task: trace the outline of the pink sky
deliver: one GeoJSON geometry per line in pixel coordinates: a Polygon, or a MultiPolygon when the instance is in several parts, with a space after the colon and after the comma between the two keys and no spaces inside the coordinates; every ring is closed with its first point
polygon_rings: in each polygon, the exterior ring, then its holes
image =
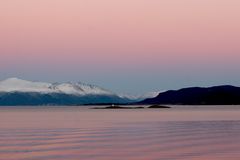
{"type": "MultiPolygon", "coordinates": [[[[197,72],[207,76],[217,72],[219,78],[231,71],[233,75],[238,74],[240,54],[240,0],[140,0],[21,0],[8,0],[0,2],[0,67],[1,79],[8,78],[3,75],[26,77],[32,79],[48,79],[49,75],[65,80],[64,76],[69,76],[70,80],[76,80],[81,79],[107,85],[102,82],[104,78],[98,78],[102,74],[114,76],[116,74],[124,73],[127,75],[137,74],[131,78],[136,79],[150,75],[143,72],[152,72],[152,78],[161,79],[161,75],[172,77],[182,71],[187,76],[191,76],[197,72]],[[82,76],[74,76],[77,70],[82,76]],[[32,72],[39,72],[38,76],[32,72]],[[89,78],[100,79],[95,81],[89,78]],[[159,76],[154,77],[158,71],[159,76]]],[[[240,82],[240,77],[230,77],[230,79],[225,81],[216,81],[219,83],[230,83],[237,78],[240,82]]],[[[49,80],[58,80],[50,76],[49,80]]],[[[166,85],[167,82],[162,81],[162,85],[166,85]]],[[[210,80],[214,83],[214,78],[210,80]]]]}

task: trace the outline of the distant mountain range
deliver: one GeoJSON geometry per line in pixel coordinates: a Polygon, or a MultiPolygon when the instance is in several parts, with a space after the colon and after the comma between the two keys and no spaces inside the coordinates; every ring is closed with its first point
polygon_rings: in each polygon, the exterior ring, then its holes
{"type": "Polygon", "coordinates": [[[181,90],[171,90],[164,92],[151,92],[144,95],[133,96],[129,95],[119,95],[114,93],[110,91],[97,86],[81,83],[74,83],[70,82],[66,83],[56,83],[34,82],[23,80],[16,78],[12,78],[0,81],[0,106],[7,106],[14,105],[12,106],[23,105],[80,105],[103,104],[163,104],[186,105],[231,105],[240,104],[240,87],[228,86],[220,86],[205,88],[196,87],[180,89],[181,90]]]}
{"type": "Polygon", "coordinates": [[[97,86],[81,83],[56,83],[34,82],[23,80],[16,78],[11,78],[0,82],[0,105],[42,105],[72,105],[95,104],[102,104],[121,103],[119,104],[126,103],[130,103],[135,101],[124,97],[121,97],[114,93],[110,91],[97,86]]]}
{"type": "Polygon", "coordinates": [[[216,87],[202,88],[198,87],[186,88],[178,90],[172,90],[161,93],[156,97],[154,98],[150,98],[137,103],[140,104],[163,104],[184,105],[239,105],[240,103],[240,87],[228,86],[214,86],[216,87]]]}

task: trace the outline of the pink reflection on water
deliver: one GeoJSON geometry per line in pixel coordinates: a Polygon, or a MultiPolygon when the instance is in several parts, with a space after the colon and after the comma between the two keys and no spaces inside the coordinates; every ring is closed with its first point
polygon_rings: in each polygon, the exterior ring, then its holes
{"type": "Polygon", "coordinates": [[[240,159],[240,154],[237,152],[240,147],[240,117],[240,109],[232,107],[223,107],[219,109],[213,108],[195,109],[190,107],[184,108],[174,108],[167,110],[128,110],[124,111],[116,110],[93,110],[74,107],[68,108],[50,108],[38,109],[28,108],[20,109],[12,108],[10,109],[2,108],[0,114],[0,160],[49,160],[56,160],[63,159],[74,160],[78,159],[85,160],[120,160],[124,159],[133,160],[155,160],[159,159],[170,160],[198,160],[202,159],[215,160],[235,160],[240,159]]]}

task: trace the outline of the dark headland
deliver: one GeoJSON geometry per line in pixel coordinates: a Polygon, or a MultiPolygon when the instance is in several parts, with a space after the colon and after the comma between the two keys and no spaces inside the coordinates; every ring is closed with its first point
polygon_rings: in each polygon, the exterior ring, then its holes
{"type": "Polygon", "coordinates": [[[145,105],[154,104],[159,104],[186,105],[240,105],[240,87],[228,86],[214,86],[216,87],[202,88],[198,87],[186,88],[178,90],[171,90],[164,92],[160,93],[157,97],[144,100],[136,104],[147,104],[145,105]]]}

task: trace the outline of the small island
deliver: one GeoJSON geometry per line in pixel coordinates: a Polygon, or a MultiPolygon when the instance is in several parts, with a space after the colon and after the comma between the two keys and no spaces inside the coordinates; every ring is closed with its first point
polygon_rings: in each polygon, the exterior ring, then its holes
{"type": "MultiPolygon", "coordinates": [[[[131,107],[127,106],[125,107],[117,105],[110,105],[112,106],[103,107],[99,107],[89,108],[92,109],[145,109],[145,107],[137,106],[139,107],[131,107]]],[[[172,108],[168,106],[158,105],[152,105],[146,108],[153,109],[163,109],[166,108],[164,109],[168,108],[172,108]]]]}
{"type": "Polygon", "coordinates": [[[159,109],[170,108],[172,108],[168,106],[156,105],[152,105],[147,108],[152,109],[159,109]]]}
{"type": "Polygon", "coordinates": [[[112,106],[102,107],[95,107],[90,109],[144,109],[144,107],[124,107],[116,105],[110,105],[112,106]]]}

